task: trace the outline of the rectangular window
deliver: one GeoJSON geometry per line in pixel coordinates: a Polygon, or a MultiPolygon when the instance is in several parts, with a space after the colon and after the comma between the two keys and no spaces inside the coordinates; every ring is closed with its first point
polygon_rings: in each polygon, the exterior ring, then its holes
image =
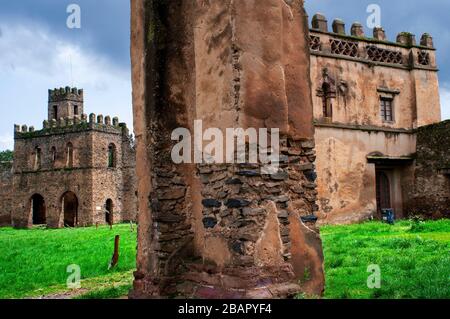
{"type": "Polygon", "coordinates": [[[58,109],[57,105],[54,105],[53,108],[53,119],[58,120],[58,109]]]}
{"type": "Polygon", "coordinates": [[[381,117],[383,121],[391,122],[394,121],[393,108],[393,100],[389,98],[385,98],[383,96],[380,100],[381,112],[381,117]]]}
{"type": "Polygon", "coordinates": [[[74,115],[78,115],[78,107],[76,104],[74,107],[74,115]]]}

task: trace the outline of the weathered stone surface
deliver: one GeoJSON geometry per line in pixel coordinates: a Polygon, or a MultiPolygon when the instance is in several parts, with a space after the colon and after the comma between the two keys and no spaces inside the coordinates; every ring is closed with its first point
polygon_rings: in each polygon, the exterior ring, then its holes
{"type": "Polygon", "coordinates": [[[418,130],[417,137],[417,151],[414,172],[414,178],[410,184],[404,189],[407,189],[407,198],[405,201],[405,216],[421,216],[429,219],[450,218],[450,120],[436,124],[422,127],[418,130]]]}
{"type": "Polygon", "coordinates": [[[226,206],[229,208],[240,208],[248,206],[251,202],[247,200],[243,199],[229,199],[225,202],[225,206],[226,206]]]}
{"type": "Polygon", "coordinates": [[[219,201],[214,199],[203,199],[202,202],[203,206],[209,208],[220,208],[222,205],[223,204],[219,201]]]}
{"type": "Polygon", "coordinates": [[[283,181],[289,178],[289,174],[287,172],[283,171],[280,171],[274,174],[270,175],[271,179],[278,181],[283,181]]]}
{"type": "MultiPolygon", "coordinates": [[[[139,191],[141,195],[139,221],[140,227],[137,265],[140,276],[136,276],[132,297],[159,296],[177,292],[177,282],[186,278],[196,288],[178,287],[185,292],[196,291],[193,295],[207,298],[228,296],[239,297],[259,295],[281,297],[300,291],[301,287],[289,285],[299,282],[291,268],[289,250],[292,239],[286,229],[289,222],[288,217],[278,218],[279,209],[288,209],[288,202],[304,195],[290,192],[289,172],[297,173],[301,182],[307,179],[302,172],[288,165],[289,157],[284,153],[280,160],[280,166],[285,170],[273,175],[260,175],[261,163],[218,165],[173,164],[164,154],[170,154],[172,144],[171,131],[179,126],[193,130],[194,120],[201,119],[204,128],[279,128],[281,133],[281,146],[303,163],[308,160],[303,154],[309,150],[302,148],[300,141],[313,139],[311,89],[308,77],[310,66],[305,13],[300,0],[261,0],[257,5],[251,1],[180,1],[132,0],[132,36],[133,98],[137,144],[139,191]],[[183,180],[186,192],[183,198],[168,199],[159,205],[159,213],[147,202],[153,195],[161,192],[155,168],[163,165],[166,172],[183,180]],[[208,269],[188,269],[179,266],[188,264],[195,256],[212,267],[208,269]],[[155,217],[171,212],[180,218],[171,226],[170,221],[155,224],[155,217]],[[167,238],[165,232],[179,232],[178,227],[186,229],[181,237],[173,236],[173,241],[161,243],[158,238],[167,238]],[[267,287],[276,283],[291,289],[268,289],[260,295],[254,289],[267,287]],[[277,204],[267,200],[278,198],[277,204]],[[224,203],[220,208],[215,201],[224,203]]],[[[308,212],[313,208],[308,203],[303,209],[308,212]]],[[[308,191],[304,192],[313,200],[316,196],[308,191]]]]}

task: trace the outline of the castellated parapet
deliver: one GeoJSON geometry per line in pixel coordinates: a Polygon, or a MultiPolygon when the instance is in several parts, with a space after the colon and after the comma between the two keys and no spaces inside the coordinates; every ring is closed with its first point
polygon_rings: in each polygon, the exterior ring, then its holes
{"type": "Polygon", "coordinates": [[[48,94],[49,92],[49,102],[60,102],[65,100],[69,100],[79,102],[83,102],[83,97],[84,93],[82,89],[73,88],[67,87],[63,88],[56,89],[49,89],[48,94]]]}
{"type": "Polygon", "coordinates": [[[32,126],[28,127],[27,125],[14,125],[14,139],[26,139],[47,136],[88,131],[94,131],[103,132],[111,134],[123,134],[126,136],[130,134],[129,130],[126,123],[120,123],[118,118],[114,117],[112,122],[110,116],[103,117],[103,115],[98,115],[96,121],[96,116],[93,112],[89,117],[89,121],[86,114],[84,114],[80,117],[76,116],[73,118],[61,118],[57,121],[53,119],[49,121],[44,119],[41,130],[37,130],[32,126]]]}
{"type": "Polygon", "coordinates": [[[331,56],[344,59],[350,59],[368,64],[382,65],[397,68],[402,68],[411,70],[416,69],[421,69],[437,71],[434,43],[432,36],[425,32],[418,43],[414,34],[407,32],[402,32],[398,34],[395,41],[388,41],[385,29],[381,27],[374,27],[372,37],[367,36],[364,32],[362,24],[358,22],[353,23],[350,28],[350,34],[347,34],[345,22],[340,19],[334,19],[332,23],[332,31],[329,31],[327,18],[322,13],[318,13],[313,16],[310,31],[310,48],[313,55],[331,56]]]}

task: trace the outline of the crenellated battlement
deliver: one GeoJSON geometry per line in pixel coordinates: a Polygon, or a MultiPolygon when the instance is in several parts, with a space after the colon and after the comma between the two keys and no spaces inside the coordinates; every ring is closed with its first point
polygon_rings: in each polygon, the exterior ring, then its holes
{"type": "Polygon", "coordinates": [[[115,134],[122,134],[129,135],[129,130],[127,127],[126,123],[119,122],[119,118],[117,117],[98,115],[91,113],[90,115],[84,114],[80,116],[61,118],[58,120],[53,119],[49,121],[44,119],[42,130],[37,130],[32,126],[28,127],[27,125],[14,125],[14,135],[15,139],[40,137],[43,136],[61,134],[94,130],[115,134]]]}
{"type": "Polygon", "coordinates": [[[407,32],[402,32],[397,35],[395,42],[389,41],[386,35],[386,31],[381,27],[374,28],[372,37],[366,36],[362,23],[357,22],[353,23],[350,28],[350,35],[346,31],[346,25],[344,21],[340,19],[334,19],[331,26],[331,31],[328,27],[328,20],[323,14],[317,13],[312,17],[310,32],[310,46],[311,54],[326,56],[336,58],[351,59],[370,64],[381,65],[409,69],[416,69],[437,70],[435,55],[435,50],[432,36],[425,32],[418,43],[414,34],[407,32]]]}
{"type": "Polygon", "coordinates": [[[64,101],[68,100],[76,102],[83,102],[83,90],[81,89],[77,89],[76,87],[72,88],[67,86],[67,87],[63,88],[59,88],[51,89],[48,90],[48,99],[49,103],[52,103],[64,101]]]}

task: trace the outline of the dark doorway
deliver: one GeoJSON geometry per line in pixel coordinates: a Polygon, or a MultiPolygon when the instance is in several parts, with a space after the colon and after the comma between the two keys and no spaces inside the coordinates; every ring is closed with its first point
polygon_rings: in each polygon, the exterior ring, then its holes
{"type": "Polygon", "coordinates": [[[34,194],[31,199],[31,203],[32,217],[33,225],[42,225],[46,224],[46,210],[44,198],[40,195],[38,194],[34,194]]]}
{"type": "Polygon", "coordinates": [[[76,227],[78,223],[78,200],[75,194],[71,192],[68,192],[63,195],[62,200],[62,205],[64,217],[64,226],[67,227],[76,227]]]}
{"type": "Polygon", "coordinates": [[[113,201],[110,199],[109,198],[106,202],[106,206],[105,219],[106,223],[110,225],[113,224],[113,201]]]}
{"type": "Polygon", "coordinates": [[[392,208],[391,204],[390,187],[390,183],[389,178],[385,172],[383,171],[377,171],[376,174],[376,189],[377,209],[380,214],[382,210],[392,208]]]}

